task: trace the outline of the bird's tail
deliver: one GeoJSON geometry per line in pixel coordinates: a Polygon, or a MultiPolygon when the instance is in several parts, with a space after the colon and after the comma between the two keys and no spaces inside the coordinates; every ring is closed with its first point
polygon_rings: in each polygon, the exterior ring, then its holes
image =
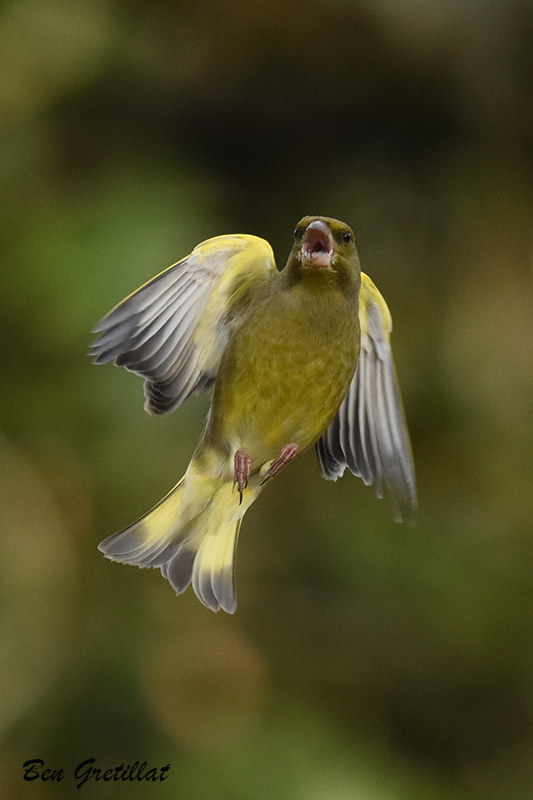
{"type": "Polygon", "coordinates": [[[234,563],[239,530],[243,515],[260,492],[259,482],[252,480],[243,495],[243,502],[239,505],[239,493],[234,491],[233,482],[220,478],[213,478],[200,469],[193,460],[182,480],[148,513],[128,528],[107,538],[99,545],[99,549],[112,560],[144,567],[160,567],[163,575],[180,595],[192,583],[195,593],[203,604],[214,611],[221,609],[233,614],[237,605],[234,581],[234,563]]]}

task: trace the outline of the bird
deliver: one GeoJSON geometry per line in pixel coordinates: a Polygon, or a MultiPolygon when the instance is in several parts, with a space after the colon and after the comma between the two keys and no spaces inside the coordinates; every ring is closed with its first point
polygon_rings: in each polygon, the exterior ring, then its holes
{"type": "Polygon", "coordinates": [[[199,600],[210,610],[234,613],[237,606],[234,570],[237,543],[243,515],[273,477],[304,451],[315,445],[322,477],[335,481],[348,469],[368,485],[373,483],[378,497],[388,494],[396,521],[411,517],[417,506],[415,473],[410,441],[390,343],[392,321],[388,306],[373,281],[361,270],[352,228],[340,221],[326,216],[304,216],[297,224],[285,269],[277,270],[271,245],[265,239],[249,234],[221,235],[202,242],[187,256],[154,277],[113,308],[93,329],[98,336],[89,350],[96,364],[112,362],[144,378],[145,410],[155,416],[175,411],[189,396],[213,389],[211,404],[200,439],[184,476],[156,506],[131,526],[102,540],[98,549],[110,560],[159,569],[179,595],[191,585],[199,600]]]}

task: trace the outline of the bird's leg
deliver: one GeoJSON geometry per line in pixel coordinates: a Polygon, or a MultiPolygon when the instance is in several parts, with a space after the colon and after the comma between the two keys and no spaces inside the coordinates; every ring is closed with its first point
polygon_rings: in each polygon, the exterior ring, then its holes
{"type": "Polygon", "coordinates": [[[272,463],[261,482],[261,486],[268,480],[275,476],[281,469],[283,467],[291,461],[295,459],[299,452],[299,446],[295,443],[289,443],[282,448],[279,455],[272,463]]]}
{"type": "Polygon", "coordinates": [[[237,484],[240,497],[239,506],[242,502],[243,492],[248,484],[249,477],[250,477],[252,461],[244,449],[240,448],[235,452],[234,459],[234,479],[237,484]]]}

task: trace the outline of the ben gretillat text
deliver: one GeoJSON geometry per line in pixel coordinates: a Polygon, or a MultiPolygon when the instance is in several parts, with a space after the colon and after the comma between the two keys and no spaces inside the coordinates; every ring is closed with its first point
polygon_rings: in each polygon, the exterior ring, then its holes
{"type": "MultiPolygon", "coordinates": [[[[147,769],[147,761],[141,763],[137,761],[132,764],[124,764],[106,769],[102,769],[94,766],[96,758],[89,758],[82,762],[73,770],[72,777],[78,782],[76,788],[81,788],[88,780],[101,781],[141,781],[154,782],[166,780],[170,768],[169,764],[159,768],[154,767],[147,769]]],[[[40,759],[32,759],[25,762],[23,766],[24,772],[23,778],[27,781],[31,781],[39,779],[43,781],[61,781],[69,775],[62,769],[44,768],[44,761],[40,759]]]]}

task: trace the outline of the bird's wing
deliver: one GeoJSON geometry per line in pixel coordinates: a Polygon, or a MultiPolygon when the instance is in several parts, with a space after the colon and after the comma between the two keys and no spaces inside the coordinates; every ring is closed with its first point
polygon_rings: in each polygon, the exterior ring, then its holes
{"type": "Polygon", "coordinates": [[[363,272],[360,298],[361,348],[357,369],[346,396],[336,416],[316,446],[322,474],[325,479],[335,480],[343,474],[346,467],[368,485],[374,483],[378,497],[382,497],[384,487],[392,503],[394,516],[397,521],[410,516],[417,506],[414,467],[406,422],[390,344],[392,325],[391,315],[384,299],[371,280],[363,272]]]}
{"type": "Polygon", "coordinates": [[[214,381],[222,355],[232,328],[256,288],[276,273],[273,252],[268,242],[258,237],[238,234],[230,236],[219,236],[202,242],[188,256],[159,274],[120,303],[99,322],[93,331],[100,334],[91,347],[90,353],[97,364],[113,362],[144,378],[145,408],[151,414],[163,414],[175,409],[191,394],[208,388],[214,381]]]}

